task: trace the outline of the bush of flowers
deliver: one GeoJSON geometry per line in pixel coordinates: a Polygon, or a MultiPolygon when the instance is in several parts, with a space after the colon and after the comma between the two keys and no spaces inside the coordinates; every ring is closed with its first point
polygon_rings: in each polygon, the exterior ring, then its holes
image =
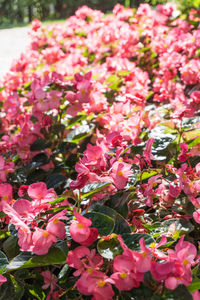
{"type": "Polygon", "coordinates": [[[1,115],[0,168],[0,215],[1,219],[0,242],[0,299],[91,299],[95,300],[124,299],[140,300],[145,299],[200,299],[200,149],[200,42],[199,11],[191,10],[187,19],[183,19],[174,5],[169,3],[153,9],[147,4],[141,4],[137,10],[126,8],[117,3],[110,15],[82,6],[65,23],[43,26],[39,20],[33,20],[30,35],[30,45],[12,65],[0,84],[1,115]]]}

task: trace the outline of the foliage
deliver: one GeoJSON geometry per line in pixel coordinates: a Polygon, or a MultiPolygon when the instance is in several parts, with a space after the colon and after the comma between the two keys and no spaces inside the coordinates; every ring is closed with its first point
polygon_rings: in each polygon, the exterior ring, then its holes
{"type": "MultiPolygon", "coordinates": [[[[152,9],[147,3],[139,6],[138,10],[116,5],[112,14],[106,15],[100,11],[84,6],[62,24],[42,25],[38,18],[31,23],[31,42],[25,53],[13,62],[10,72],[0,82],[0,111],[1,115],[0,130],[0,216],[1,220],[0,241],[0,299],[101,299],[153,299],[191,299],[198,300],[200,296],[200,261],[199,244],[200,222],[200,140],[199,136],[200,108],[199,16],[197,11],[190,11],[187,19],[176,11],[175,5],[168,3],[152,9]]],[[[55,6],[62,2],[56,1],[55,6]]]]}

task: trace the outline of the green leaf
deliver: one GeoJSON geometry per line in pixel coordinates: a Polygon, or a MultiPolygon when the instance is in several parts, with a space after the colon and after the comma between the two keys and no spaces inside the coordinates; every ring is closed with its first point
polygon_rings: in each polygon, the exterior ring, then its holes
{"type": "Polygon", "coordinates": [[[5,271],[8,272],[15,270],[27,268],[39,267],[44,266],[60,264],[65,264],[66,262],[66,256],[63,251],[56,247],[52,247],[47,254],[43,255],[34,255],[28,252],[23,252],[21,253],[12,260],[7,266],[5,271]]]}
{"type": "Polygon", "coordinates": [[[4,239],[10,236],[10,235],[9,231],[4,230],[6,231],[3,230],[1,231],[0,232],[0,240],[3,239],[4,239]]]}
{"type": "Polygon", "coordinates": [[[62,184],[66,181],[66,177],[65,176],[61,174],[55,174],[57,173],[53,174],[52,174],[48,176],[46,180],[46,184],[48,189],[51,188],[56,188],[62,184]]]}
{"type": "Polygon", "coordinates": [[[199,144],[200,144],[200,136],[196,138],[191,141],[188,145],[189,149],[199,144]]]}
{"type": "Polygon", "coordinates": [[[56,124],[52,126],[51,125],[50,131],[55,134],[60,133],[58,132],[63,132],[65,129],[65,125],[63,124],[56,124]]]}
{"type": "Polygon", "coordinates": [[[198,278],[196,278],[196,280],[195,278],[189,286],[187,286],[187,290],[188,289],[190,293],[192,293],[200,289],[200,279],[198,278]]]}
{"type": "Polygon", "coordinates": [[[94,127],[95,126],[83,125],[75,129],[70,132],[67,136],[66,141],[73,143],[77,143],[86,137],[91,134],[94,127]]]}
{"type": "Polygon", "coordinates": [[[161,227],[161,222],[156,222],[150,225],[146,224],[143,224],[144,227],[150,231],[153,231],[161,227]]]}
{"type": "Polygon", "coordinates": [[[118,75],[123,77],[129,75],[131,72],[127,70],[122,70],[118,72],[118,75]]]}
{"type": "Polygon", "coordinates": [[[30,146],[30,151],[38,151],[43,150],[50,147],[52,143],[51,142],[45,143],[47,142],[43,139],[38,139],[34,141],[30,146]]]}
{"type": "Polygon", "coordinates": [[[100,182],[94,182],[94,183],[86,185],[81,189],[81,198],[82,200],[86,198],[89,198],[100,191],[104,188],[110,185],[110,183],[100,182]]]}
{"type": "Polygon", "coordinates": [[[5,86],[1,87],[0,88],[0,92],[1,92],[7,87],[5,86]]]}
{"type": "Polygon", "coordinates": [[[107,259],[114,259],[115,257],[116,256],[121,254],[122,253],[122,249],[118,240],[116,236],[114,235],[113,234],[113,238],[111,234],[111,236],[110,239],[106,240],[105,239],[101,239],[98,241],[97,248],[98,251],[101,256],[107,259]]]}
{"type": "Polygon", "coordinates": [[[189,292],[186,286],[184,285],[180,285],[172,292],[173,294],[175,299],[182,300],[193,300],[193,298],[191,294],[189,292]]]}
{"type": "Polygon", "coordinates": [[[126,233],[130,233],[131,231],[131,230],[128,223],[119,213],[107,206],[102,206],[98,204],[94,207],[93,211],[102,213],[112,218],[115,222],[115,226],[113,230],[113,233],[119,234],[126,233]]]}
{"type": "Polygon", "coordinates": [[[104,81],[107,83],[117,83],[121,80],[120,79],[118,76],[114,75],[111,75],[104,81]]]}
{"type": "Polygon", "coordinates": [[[16,236],[10,236],[3,244],[3,249],[8,257],[11,258],[12,258],[19,254],[19,252],[18,237],[16,236]]]}
{"type": "Polygon", "coordinates": [[[110,198],[106,201],[105,205],[110,207],[111,208],[115,210],[119,213],[125,218],[127,218],[128,214],[128,207],[127,203],[129,198],[130,192],[128,191],[126,192],[119,192],[115,194],[110,196],[110,198]]]}
{"type": "Polygon", "coordinates": [[[58,275],[59,280],[60,279],[64,277],[64,275],[65,277],[67,272],[69,268],[69,267],[66,263],[62,268],[58,275]]]}
{"type": "Polygon", "coordinates": [[[16,298],[15,291],[13,284],[11,280],[10,276],[6,276],[7,278],[7,282],[6,282],[1,286],[0,287],[0,300],[6,300],[4,299],[12,300],[10,299],[15,300],[20,300],[16,298]]]}
{"type": "Polygon", "coordinates": [[[9,263],[7,258],[5,254],[1,251],[0,252],[0,270],[7,266],[8,264],[9,263]]]}
{"type": "Polygon", "coordinates": [[[100,235],[105,236],[110,235],[113,231],[115,224],[114,220],[110,217],[102,213],[96,212],[90,212],[84,215],[84,217],[86,217],[92,221],[92,227],[93,227],[97,228],[100,235]]]}
{"type": "Polygon", "coordinates": [[[40,288],[34,285],[28,288],[28,292],[33,296],[34,296],[34,300],[36,297],[36,299],[41,300],[45,300],[46,296],[44,291],[40,288]]]}
{"type": "Polygon", "coordinates": [[[26,168],[28,170],[32,170],[36,168],[44,165],[48,163],[49,163],[50,160],[49,160],[48,156],[44,153],[40,153],[36,155],[32,158],[32,162],[25,166],[23,167],[26,168]]]}
{"type": "Polygon", "coordinates": [[[141,250],[140,247],[139,242],[141,238],[144,238],[146,247],[148,248],[152,243],[155,243],[155,241],[153,237],[151,235],[147,234],[142,234],[144,233],[138,234],[140,233],[132,234],[125,233],[121,235],[125,244],[127,245],[129,249],[136,251],[140,251],[141,250]]]}
{"type": "Polygon", "coordinates": [[[186,141],[193,140],[191,139],[198,138],[200,135],[200,129],[196,128],[198,129],[194,129],[186,131],[182,134],[182,135],[186,141]]]}
{"type": "MultiPolygon", "coordinates": [[[[170,219],[163,222],[162,221],[162,226],[165,232],[168,232],[171,225],[174,224],[174,229],[173,231],[175,232],[173,236],[173,238],[177,239],[181,235],[192,232],[194,229],[194,227],[191,222],[187,221],[183,219],[170,219]]],[[[173,235],[173,232],[172,233],[173,235]]]]}
{"type": "Polygon", "coordinates": [[[142,181],[147,179],[151,177],[159,174],[162,170],[161,169],[157,169],[157,171],[151,170],[150,172],[146,171],[148,172],[142,172],[142,175],[139,175],[139,179],[142,180],[142,181]]]}
{"type": "Polygon", "coordinates": [[[54,205],[61,202],[67,198],[71,198],[73,199],[75,198],[72,190],[70,190],[68,191],[63,194],[62,195],[62,196],[57,198],[53,201],[49,202],[51,205],[54,205]]]}
{"type": "Polygon", "coordinates": [[[86,113],[85,115],[78,115],[70,119],[69,118],[68,124],[66,128],[67,129],[69,129],[75,125],[80,124],[82,120],[86,119],[88,117],[86,113]]]}

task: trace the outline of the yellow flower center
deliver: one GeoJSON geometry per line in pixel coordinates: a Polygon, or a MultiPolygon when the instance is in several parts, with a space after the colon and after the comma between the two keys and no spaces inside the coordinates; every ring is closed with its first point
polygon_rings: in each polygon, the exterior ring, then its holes
{"type": "Polygon", "coordinates": [[[147,253],[146,252],[142,252],[141,255],[144,259],[147,255],[147,253]]]}
{"type": "Polygon", "coordinates": [[[189,264],[189,262],[186,258],[183,263],[184,265],[185,266],[189,264]]]}
{"type": "Polygon", "coordinates": [[[80,223],[79,222],[77,226],[79,226],[77,227],[81,229],[84,228],[84,225],[80,223]]]}
{"type": "Polygon", "coordinates": [[[92,274],[93,273],[93,269],[91,268],[89,268],[88,271],[89,274],[92,274]]]}
{"type": "Polygon", "coordinates": [[[123,174],[123,172],[122,171],[118,171],[117,174],[118,176],[122,176],[123,174]]]}
{"type": "Polygon", "coordinates": [[[53,220],[53,224],[57,224],[59,222],[58,218],[56,218],[53,220]]]}
{"type": "Polygon", "coordinates": [[[9,200],[8,199],[8,196],[6,195],[5,195],[1,198],[5,201],[9,200]]]}
{"type": "Polygon", "coordinates": [[[45,231],[43,233],[42,231],[42,235],[45,237],[48,237],[49,235],[49,233],[45,231]]]}
{"type": "Polygon", "coordinates": [[[155,248],[156,245],[155,242],[153,242],[150,244],[150,248],[155,248]]]}
{"type": "Polygon", "coordinates": [[[100,281],[96,284],[100,287],[104,287],[106,283],[106,282],[102,280],[100,281]]]}
{"type": "Polygon", "coordinates": [[[122,279],[127,278],[127,273],[123,272],[125,273],[121,273],[120,276],[122,279]]]}

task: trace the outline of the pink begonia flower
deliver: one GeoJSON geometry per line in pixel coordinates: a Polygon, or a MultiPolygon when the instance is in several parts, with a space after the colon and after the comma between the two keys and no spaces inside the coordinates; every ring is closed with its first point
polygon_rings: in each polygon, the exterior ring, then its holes
{"type": "Polygon", "coordinates": [[[18,231],[18,243],[20,247],[21,252],[22,251],[32,251],[33,247],[33,242],[32,238],[33,232],[32,232],[28,229],[24,228],[20,228],[18,231]]]}
{"type": "Polygon", "coordinates": [[[14,163],[11,162],[7,163],[5,161],[3,157],[1,155],[0,158],[0,182],[4,182],[8,179],[6,179],[8,173],[14,172],[14,163]]]}
{"type": "Polygon", "coordinates": [[[135,273],[134,272],[135,267],[135,263],[133,259],[124,255],[119,255],[115,257],[113,263],[113,269],[114,273],[111,275],[111,279],[114,281],[115,285],[119,290],[123,290],[126,291],[130,290],[134,287],[138,287],[140,283],[139,282],[135,273]]]}
{"type": "Polygon", "coordinates": [[[98,230],[95,228],[90,228],[91,224],[92,226],[92,221],[84,217],[78,213],[76,212],[74,212],[74,216],[75,216],[77,220],[72,220],[69,230],[71,236],[73,240],[80,244],[85,246],[89,246],[91,244],[97,239],[98,235],[98,230]]]}
{"type": "Polygon", "coordinates": [[[99,254],[95,255],[96,253],[95,249],[90,250],[86,247],[84,246],[80,246],[76,248],[75,249],[68,252],[67,263],[69,266],[74,268],[78,270],[73,273],[74,276],[78,276],[86,270],[88,269],[93,270],[98,270],[98,269],[103,263],[103,259],[99,254]]]}
{"type": "Polygon", "coordinates": [[[1,274],[0,275],[0,287],[4,282],[8,281],[6,280],[8,279],[1,274]]]}
{"type": "Polygon", "coordinates": [[[174,262],[172,261],[170,261],[159,263],[155,261],[152,261],[151,265],[151,269],[150,269],[153,276],[155,280],[157,280],[159,282],[167,279],[169,275],[172,271],[174,267],[174,262]]]}
{"type": "Polygon", "coordinates": [[[31,28],[33,31],[37,31],[41,26],[41,21],[38,19],[34,19],[31,23],[31,28]]]}
{"type": "Polygon", "coordinates": [[[12,186],[10,184],[6,183],[2,183],[1,185],[0,183],[0,194],[1,200],[6,201],[9,203],[13,202],[12,201],[12,186]]]}
{"type": "Polygon", "coordinates": [[[4,201],[3,203],[2,201],[2,208],[3,212],[7,214],[10,218],[10,222],[15,225],[16,229],[21,228],[19,229],[23,229],[27,231],[30,231],[29,227],[23,222],[20,216],[16,210],[11,207],[8,203],[4,201]]]}
{"type": "Polygon", "coordinates": [[[115,185],[118,189],[122,189],[125,187],[128,180],[128,178],[132,173],[131,169],[131,165],[123,162],[117,161],[112,165],[111,172],[110,176],[111,176],[115,185]]]}
{"type": "Polygon", "coordinates": [[[200,293],[198,289],[197,291],[193,292],[192,295],[193,296],[193,300],[200,300],[200,293]]]}
{"type": "Polygon", "coordinates": [[[27,192],[30,198],[40,200],[44,199],[47,194],[47,188],[45,183],[43,182],[36,182],[38,183],[34,183],[29,186],[27,192]]]}
{"type": "Polygon", "coordinates": [[[179,145],[181,149],[180,153],[178,157],[178,160],[182,162],[185,162],[188,158],[190,156],[188,152],[187,154],[188,149],[188,145],[185,143],[180,143],[179,145]]]}
{"type": "MultiPolygon", "coordinates": [[[[43,284],[42,289],[48,289],[46,288],[50,287],[50,291],[46,299],[49,300],[51,297],[56,286],[56,282],[59,280],[54,276],[56,275],[52,274],[49,270],[45,271],[44,271],[40,274],[43,276],[44,280],[44,286],[43,284]]],[[[54,298],[52,299],[56,299],[58,298],[54,298]]]]}
{"type": "Polygon", "coordinates": [[[79,291],[80,292],[84,295],[93,295],[93,300],[112,300],[114,295],[112,288],[110,283],[114,283],[114,281],[106,276],[104,273],[97,271],[93,271],[89,269],[85,271],[77,281],[75,285],[79,291]]]}
{"type": "Polygon", "coordinates": [[[62,97],[62,92],[57,90],[53,90],[49,92],[47,98],[49,102],[49,109],[58,109],[61,103],[61,101],[60,101],[62,97]]]}
{"type": "Polygon", "coordinates": [[[49,248],[55,243],[57,242],[57,238],[46,230],[41,229],[39,228],[35,228],[35,230],[33,233],[32,237],[33,245],[32,252],[33,252],[38,255],[43,255],[47,253],[48,253],[49,248]]]}
{"type": "Polygon", "coordinates": [[[66,209],[52,217],[49,221],[46,228],[47,232],[61,239],[64,239],[66,235],[65,225],[64,223],[60,221],[60,219],[65,220],[69,219],[65,216],[63,215],[65,215],[67,211],[66,209]]]}
{"type": "Polygon", "coordinates": [[[18,191],[18,193],[19,197],[23,197],[27,192],[29,186],[27,185],[24,185],[20,186],[20,187],[18,191]]]}
{"type": "Polygon", "coordinates": [[[200,209],[198,209],[194,212],[193,213],[193,217],[195,221],[199,224],[200,224],[200,209]]]}
{"type": "Polygon", "coordinates": [[[141,238],[139,242],[141,250],[141,252],[133,252],[133,256],[136,261],[135,266],[138,272],[144,273],[150,270],[151,264],[151,255],[150,257],[151,252],[147,247],[146,249],[145,242],[144,238],[141,238]]]}
{"type": "MultiPolygon", "coordinates": [[[[33,210],[31,201],[29,201],[25,199],[20,199],[16,201],[15,201],[13,205],[13,209],[22,217],[26,218],[30,216],[31,213],[33,213],[33,210]]],[[[34,214],[32,214],[32,217],[34,217],[34,214]]]]}
{"type": "Polygon", "coordinates": [[[196,164],[195,168],[198,175],[200,175],[200,163],[196,164]]]}
{"type": "Polygon", "coordinates": [[[181,188],[177,186],[175,186],[171,184],[169,186],[169,194],[170,196],[175,198],[179,196],[181,192],[181,188]]]}
{"type": "Polygon", "coordinates": [[[153,138],[151,138],[147,141],[144,152],[143,153],[144,158],[148,165],[148,166],[152,166],[151,163],[151,159],[153,159],[153,155],[151,153],[152,146],[154,142],[155,139],[153,138]]]}

